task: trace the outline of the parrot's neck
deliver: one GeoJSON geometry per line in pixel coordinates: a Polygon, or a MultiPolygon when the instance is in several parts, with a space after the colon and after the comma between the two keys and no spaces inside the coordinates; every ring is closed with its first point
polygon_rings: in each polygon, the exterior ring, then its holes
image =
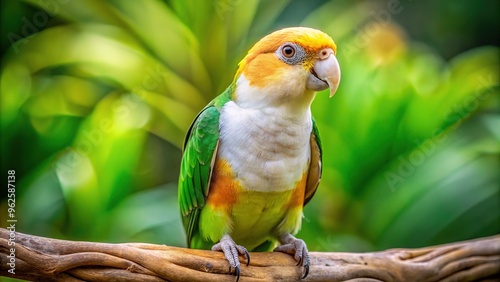
{"type": "Polygon", "coordinates": [[[303,119],[310,116],[310,107],[314,98],[316,93],[313,91],[307,90],[304,85],[297,85],[297,81],[290,81],[287,83],[279,83],[265,87],[256,87],[251,85],[248,79],[242,74],[241,74],[236,81],[236,85],[233,99],[240,108],[259,110],[269,108],[278,113],[284,117],[291,118],[303,119]]]}

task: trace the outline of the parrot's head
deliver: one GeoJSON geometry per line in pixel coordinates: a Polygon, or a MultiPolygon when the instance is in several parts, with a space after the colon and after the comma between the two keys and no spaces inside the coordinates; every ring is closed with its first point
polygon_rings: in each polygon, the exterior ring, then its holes
{"type": "Polygon", "coordinates": [[[288,104],[293,104],[308,108],[314,98],[316,92],[329,88],[331,97],[336,93],[340,80],[340,68],[336,56],[336,46],[332,38],[323,32],[315,29],[303,27],[293,27],[279,30],[267,35],[255,44],[240,63],[235,78],[236,85],[235,100],[244,105],[253,106],[288,104]]]}

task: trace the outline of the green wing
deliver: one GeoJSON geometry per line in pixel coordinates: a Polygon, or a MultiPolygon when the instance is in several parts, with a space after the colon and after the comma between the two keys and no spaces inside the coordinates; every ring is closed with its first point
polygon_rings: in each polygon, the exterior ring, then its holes
{"type": "Polygon", "coordinates": [[[223,104],[230,100],[230,96],[232,92],[232,87],[229,87],[225,92],[216,98],[205,107],[197,116],[189,129],[185,139],[179,179],[178,199],[183,223],[187,236],[187,243],[189,248],[193,235],[197,231],[200,212],[204,205],[209,191],[210,181],[211,177],[219,140],[219,124],[220,110],[223,104]]]}
{"type": "Polygon", "coordinates": [[[322,169],[322,147],[318,129],[315,121],[312,116],[312,130],[310,139],[311,153],[311,158],[308,176],[305,193],[304,205],[306,205],[313,196],[316,191],[318,186],[321,179],[322,169]]]}

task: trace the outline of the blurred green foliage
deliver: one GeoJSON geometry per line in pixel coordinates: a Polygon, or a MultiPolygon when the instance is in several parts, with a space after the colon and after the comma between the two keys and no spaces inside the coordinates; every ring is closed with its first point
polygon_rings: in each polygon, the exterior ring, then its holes
{"type": "MultiPolygon", "coordinates": [[[[186,131],[197,112],[231,82],[239,60],[258,39],[279,27],[301,25],[318,28],[330,34],[338,44],[338,57],[343,72],[339,90],[332,100],[320,92],[312,107],[324,143],[324,174],[318,192],[306,208],[301,235],[313,251],[365,251],[396,247],[416,247],[500,233],[500,136],[499,45],[480,46],[489,40],[498,40],[498,23],[483,31],[491,34],[471,45],[470,36],[477,36],[474,31],[463,35],[467,51],[453,45],[454,55],[440,46],[414,40],[408,32],[419,30],[409,19],[422,17],[422,5],[407,1],[286,1],[253,1],[231,0],[199,1],[83,1],[2,1],[3,24],[2,43],[10,45],[3,56],[1,75],[1,145],[2,173],[6,179],[7,169],[16,169],[18,231],[57,238],[113,242],[139,241],[184,246],[185,242],[177,204],[177,179],[181,155],[180,147],[186,131]]],[[[445,11],[447,6],[472,7],[469,11],[478,11],[476,1],[426,1],[445,11]]],[[[470,17],[479,23],[491,22],[491,18],[478,12],[470,17]]],[[[447,21],[447,14],[431,17],[433,26],[447,21]]],[[[1,204],[2,227],[6,222],[6,202],[4,197],[1,204]]],[[[437,29],[430,36],[444,41],[447,37],[437,29]]],[[[498,2],[485,1],[484,11],[498,6],[498,2]]]]}

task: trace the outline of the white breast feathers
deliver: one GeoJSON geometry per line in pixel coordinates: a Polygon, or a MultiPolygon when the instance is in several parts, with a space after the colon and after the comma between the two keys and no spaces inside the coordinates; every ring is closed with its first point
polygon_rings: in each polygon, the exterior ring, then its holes
{"type": "Polygon", "coordinates": [[[307,169],[310,157],[310,136],[312,128],[312,124],[310,111],[300,114],[289,113],[289,109],[272,107],[260,109],[241,108],[232,100],[223,106],[220,118],[220,141],[217,157],[228,161],[236,178],[242,185],[243,189],[259,191],[282,191],[295,188],[296,183],[300,180],[307,169]]]}

